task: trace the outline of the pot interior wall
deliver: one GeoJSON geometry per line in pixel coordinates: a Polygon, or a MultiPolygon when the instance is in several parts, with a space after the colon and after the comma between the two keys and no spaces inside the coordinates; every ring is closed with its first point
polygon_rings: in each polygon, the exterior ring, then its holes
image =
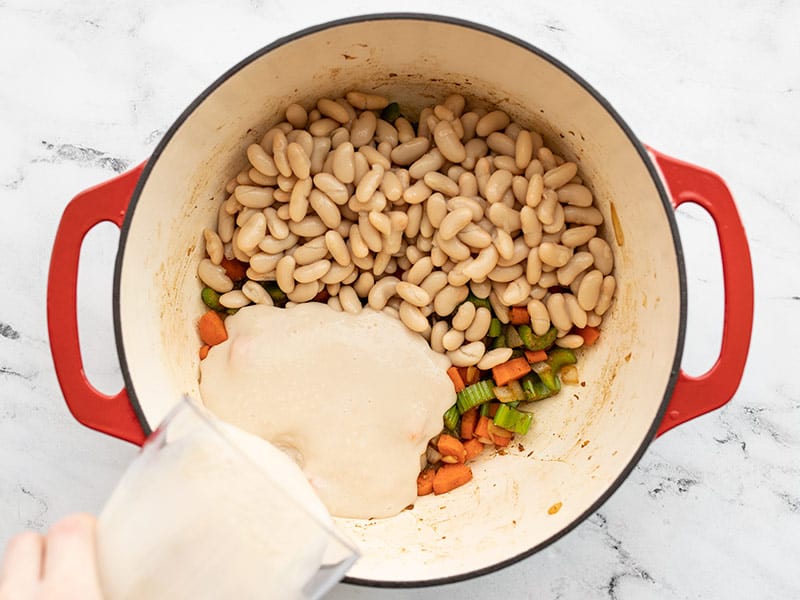
{"type": "Polygon", "coordinates": [[[351,89],[375,90],[399,101],[408,113],[458,90],[471,101],[496,104],[524,124],[540,131],[549,144],[580,163],[582,177],[589,182],[608,223],[614,203],[625,241],[615,249],[618,298],[604,321],[601,342],[580,357],[581,386],[567,386],[558,397],[538,403],[532,432],[502,456],[486,456],[474,466],[475,482],[445,496],[420,498],[413,509],[387,520],[340,522],[365,553],[349,575],[375,581],[422,581],[461,574],[505,561],[549,539],[577,519],[608,490],[640,449],[661,405],[676,350],[680,316],[677,256],[665,208],[647,168],[619,124],[591,94],[549,61],[512,42],[462,25],[420,20],[372,20],[324,29],[282,44],[241,67],[198,104],[162,146],[132,214],[124,249],[120,294],[121,335],[133,391],[150,425],[154,427],[183,392],[198,396],[198,337],[194,323],[203,311],[195,267],[203,255],[202,228],[214,226],[226,181],[244,166],[244,149],[282,118],[282,108],[295,100],[310,108],[313,98],[339,96],[351,89]],[[553,515],[547,510],[558,502],[563,506],[553,515]]]}

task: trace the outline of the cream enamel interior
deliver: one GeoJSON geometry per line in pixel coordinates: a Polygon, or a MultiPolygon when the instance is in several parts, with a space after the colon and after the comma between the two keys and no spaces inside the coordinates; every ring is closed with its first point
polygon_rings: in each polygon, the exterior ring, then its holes
{"type": "Polygon", "coordinates": [[[551,146],[580,161],[581,173],[590,183],[608,223],[613,201],[624,232],[624,245],[615,249],[618,298],[604,320],[602,342],[580,357],[580,375],[586,386],[567,386],[559,397],[538,403],[533,430],[504,456],[485,456],[474,468],[474,482],[442,497],[427,496],[395,518],[365,522],[339,521],[364,552],[349,576],[374,581],[419,581],[459,575],[505,561],[536,546],[569,525],[603,495],[639,449],[660,409],[678,343],[680,312],[680,280],[674,240],[658,191],[642,160],[620,126],[587,91],[552,63],[509,41],[462,25],[422,20],[389,19],[339,25],[285,43],[253,60],[220,84],[184,121],[157,157],[131,216],[121,267],[119,310],[122,342],[134,393],[150,426],[154,427],[183,393],[198,395],[198,338],[194,324],[202,312],[196,267],[203,254],[201,228],[214,225],[225,182],[244,166],[244,149],[281,118],[283,106],[357,89],[375,90],[399,101],[407,112],[458,91],[472,101],[497,104],[519,121],[540,131],[551,146]],[[548,508],[561,501],[560,511],[550,516],[548,508]]]}

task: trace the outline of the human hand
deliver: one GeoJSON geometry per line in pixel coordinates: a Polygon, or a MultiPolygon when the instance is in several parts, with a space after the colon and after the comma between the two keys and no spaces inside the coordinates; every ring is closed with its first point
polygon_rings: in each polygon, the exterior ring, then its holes
{"type": "Polygon", "coordinates": [[[95,518],[86,514],[74,514],[63,519],[52,526],[46,537],[33,532],[25,532],[18,535],[9,542],[0,569],[0,600],[102,600],[96,565],[95,518]]]}

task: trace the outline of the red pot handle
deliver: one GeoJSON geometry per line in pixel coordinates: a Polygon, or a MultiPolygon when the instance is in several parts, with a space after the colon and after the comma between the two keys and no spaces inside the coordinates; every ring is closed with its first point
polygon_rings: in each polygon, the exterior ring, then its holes
{"type": "Polygon", "coordinates": [[[90,428],[139,445],[145,441],[145,435],[124,388],[117,395],[109,396],[96,389],[87,379],[83,367],[79,342],[76,303],[78,266],[82,242],[88,231],[101,222],[110,221],[120,227],[132,194],[143,168],[143,164],[111,180],[81,192],[66,206],[55,237],[49,272],[47,295],[47,312],[50,343],[56,374],[69,410],[78,421],[90,428]]]}
{"type": "Polygon", "coordinates": [[[750,344],[753,315],[753,278],[750,254],[744,229],[730,192],[722,179],[712,172],[667,156],[649,148],[657,163],[668,186],[675,208],[688,201],[703,207],[711,216],[716,226],[720,249],[725,293],[722,340],[720,353],[714,365],[703,375],[694,378],[681,371],[665,415],[657,431],[657,436],[680,424],[723,406],[734,396],[742,377],[750,344]]]}

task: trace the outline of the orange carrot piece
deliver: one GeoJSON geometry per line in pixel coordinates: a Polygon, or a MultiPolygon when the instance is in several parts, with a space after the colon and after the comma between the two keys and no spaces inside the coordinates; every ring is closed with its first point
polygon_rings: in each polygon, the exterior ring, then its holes
{"type": "Polygon", "coordinates": [[[529,363],[533,364],[533,363],[545,361],[547,359],[547,355],[545,351],[541,350],[535,351],[525,350],[524,354],[529,363]]]}
{"type": "Polygon", "coordinates": [[[511,438],[506,438],[498,436],[494,436],[493,439],[495,446],[500,447],[504,447],[508,446],[511,440],[511,438]]]}
{"type": "Polygon", "coordinates": [[[199,333],[201,338],[204,343],[213,346],[227,340],[228,336],[222,319],[217,312],[210,310],[200,318],[198,323],[199,333]]]}
{"type": "Polygon", "coordinates": [[[523,357],[518,357],[496,366],[492,368],[493,378],[497,386],[504,386],[510,381],[518,379],[525,375],[531,371],[531,367],[527,359],[523,357]]]}
{"type": "Polygon", "coordinates": [[[433,490],[436,495],[442,494],[452,490],[468,482],[472,479],[472,472],[469,466],[463,464],[455,463],[453,464],[445,464],[438,469],[433,479],[433,490]]]}
{"type": "Polygon", "coordinates": [[[467,367],[457,367],[457,370],[462,380],[466,383],[467,379],[467,374],[468,370],[467,367]]]}
{"type": "Polygon", "coordinates": [[[469,440],[473,438],[475,428],[478,418],[478,410],[476,406],[463,414],[461,418],[460,433],[460,437],[464,440],[469,440]]]}
{"type": "Polygon", "coordinates": [[[459,463],[465,462],[466,458],[466,451],[461,441],[452,436],[443,433],[439,437],[437,443],[437,450],[444,456],[451,456],[456,458],[459,463]]]}
{"type": "Polygon", "coordinates": [[[473,438],[463,443],[464,447],[467,453],[466,456],[466,462],[478,456],[483,452],[484,448],[484,444],[477,439],[473,438]]]}
{"type": "Polygon", "coordinates": [[[530,315],[526,307],[511,307],[509,311],[509,315],[510,323],[514,325],[529,324],[530,322],[530,315]]]}
{"type": "Polygon", "coordinates": [[[223,258],[219,264],[225,269],[227,275],[235,282],[244,279],[246,275],[247,266],[243,263],[235,259],[231,260],[223,258]]]}
{"type": "Polygon", "coordinates": [[[592,346],[597,340],[600,336],[600,330],[596,327],[588,326],[584,328],[576,328],[575,331],[578,334],[583,338],[585,346],[592,346]]]}
{"type": "Polygon", "coordinates": [[[208,354],[210,349],[210,345],[206,344],[200,348],[199,352],[199,356],[201,360],[205,359],[206,358],[208,354]]]}
{"type": "Polygon", "coordinates": [[[466,385],[472,385],[478,382],[480,378],[480,370],[475,366],[471,366],[466,368],[466,377],[464,380],[466,385]]]}
{"type": "Polygon", "coordinates": [[[498,409],[500,404],[495,402],[489,404],[488,413],[488,417],[493,419],[498,409]]]}
{"type": "Polygon", "coordinates": [[[475,438],[480,438],[489,439],[488,426],[490,419],[485,416],[480,416],[475,426],[473,434],[475,438]]]}
{"type": "Polygon", "coordinates": [[[455,389],[457,393],[465,389],[465,385],[463,379],[462,379],[457,367],[452,366],[447,370],[447,374],[450,378],[454,385],[455,389]]]}
{"type": "Polygon", "coordinates": [[[417,492],[418,496],[424,496],[433,492],[433,483],[435,472],[433,468],[426,468],[418,474],[417,483],[417,492]]]}

